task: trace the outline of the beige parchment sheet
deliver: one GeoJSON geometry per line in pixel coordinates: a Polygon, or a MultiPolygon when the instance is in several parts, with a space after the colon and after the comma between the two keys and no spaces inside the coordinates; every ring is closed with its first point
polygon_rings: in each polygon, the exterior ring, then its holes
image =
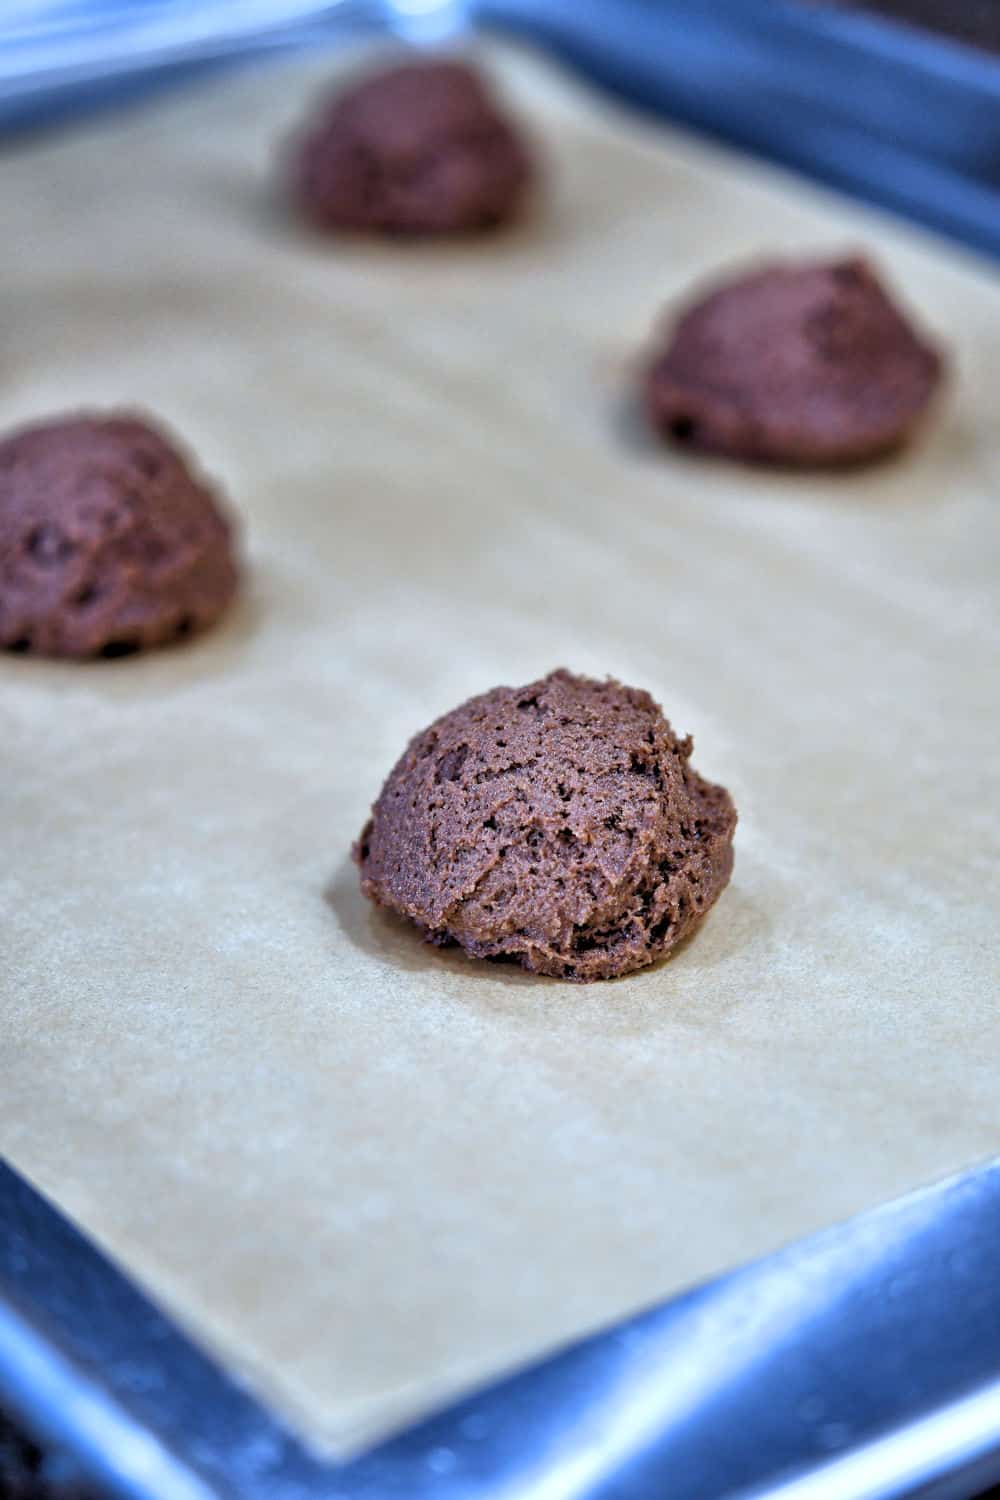
{"type": "Polygon", "coordinates": [[[189,649],[86,667],[0,659],[1,1148],[204,1342],[315,1439],[342,1451],[519,1362],[692,1282],[1000,1150],[997,918],[1000,287],[989,267],[870,213],[682,134],[629,121],[531,57],[497,50],[492,59],[545,149],[549,183],[534,221],[502,239],[448,248],[323,243],[289,224],[271,193],[272,150],[336,60],[283,61],[7,150],[0,161],[1,425],[63,408],[126,401],[150,407],[182,433],[246,519],[249,593],[226,626],[189,649]],[[617,984],[574,988],[432,950],[361,901],[347,849],[409,734],[475,690],[527,680],[559,663],[647,686],[696,743],[696,765],[731,788],[741,813],[734,881],[698,937],[671,963],[617,984]],[[627,412],[633,358],[660,310],[702,274],[764,253],[860,247],[872,248],[897,286],[957,354],[957,379],[925,443],[897,462],[843,477],[777,475],[684,458],[646,444],[627,412]]]}

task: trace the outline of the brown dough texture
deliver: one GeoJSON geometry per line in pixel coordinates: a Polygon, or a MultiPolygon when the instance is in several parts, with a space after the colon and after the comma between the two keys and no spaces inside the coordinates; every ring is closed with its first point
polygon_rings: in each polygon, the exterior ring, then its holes
{"type": "Polygon", "coordinates": [[[505,223],[517,213],[532,175],[530,154],[477,71],[462,62],[435,60],[400,65],[367,78],[337,96],[322,109],[302,140],[295,159],[296,193],[305,216],[319,227],[398,235],[442,235],[484,230],[505,223]]]}
{"type": "Polygon", "coordinates": [[[239,581],[230,527],[209,487],[194,474],[174,445],[144,419],[118,413],[109,417],[74,415],[23,429],[0,441],[0,645],[11,650],[63,657],[118,656],[184,638],[214,623],[232,599],[239,581]]]}
{"type": "Polygon", "coordinates": [[[434,944],[456,943],[476,957],[510,959],[539,974],[580,981],[617,977],[649,965],[673,949],[694,930],[730,879],[736,811],[726,790],[705,781],[688,765],[693,742],[678,738],[649,694],[610,680],[600,682],[559,670],[522,688],[498,687],[463,704],[416,736],[389,775],[354,852],[368,897],[416,923],[434,944]]]}
{"type": "Polygon", "coordinates": [[[649,418],[657,432],[686,447],[754,462],[808,466],[851,464],[873,459],[907,442],[922,421],[942,376],[942,358],[914,329],[885,292],[871,266],[861,257],[838,262],[770,265],[716,288],[689,308],[678,320],[667,345],[647,369],[644,397],[649,418]]]}

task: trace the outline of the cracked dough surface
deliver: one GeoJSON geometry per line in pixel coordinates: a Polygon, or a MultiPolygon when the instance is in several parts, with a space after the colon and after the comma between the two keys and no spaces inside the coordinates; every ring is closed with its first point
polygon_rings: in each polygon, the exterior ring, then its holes
{"type": "Polygon", "coordinates": [[[457,943],[474,957],[514,959],[531,972],[582,981],[621,976],[661,959],[692,933],[730,878],[735,810],[725,789],[705,782],[689,764],[692,741],[679,739],[647,692],[558,670],[519,689],[497,688],[460,705],[415,737],[388,777],[355,851],[366,895],[413,921],[437,944],[457,943]]]}

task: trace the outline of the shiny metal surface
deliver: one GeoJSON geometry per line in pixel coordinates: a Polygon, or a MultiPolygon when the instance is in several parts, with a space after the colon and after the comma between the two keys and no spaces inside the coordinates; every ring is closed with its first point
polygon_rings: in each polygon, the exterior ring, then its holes
{"type": "Polygon", "coordinates": [[[525,34],[612,91],[655,113],[673,118],[924,223],[993,254],[1000,254],[1000,58],[868,14],[802,0],[585,0],[473,0],[474,20],[525,34]]]}
{"type": "Polygon", "coordinates": [[[370,1500],[635,1500],[668,1495],[674,1500],[767,1496],[777,1500],[870,1500],[906,1495],[967,1496],[1000,1478],[1000,1162],[863,1216],[716,1281],[520,1372],[342,1466],[322,1463],[180,1334],[84,1239],[12,1171],[0,1164],[0,1400],[21,1413],[44,1437],[66,1444],[94,1476],[130,1500],[206,1500],[212,1495],[292,1500],[318,1496],[370,1500]]]}
{"type": "Polygon", "coordinates": [[[412,45],[439,46],[468,27],[467,0],[237,0],[56,0],[5,0],[0,6],[0,129],[44,123],[72,112],[134,97],[155,83],[265,52],[321,45],[370,33],[390,32],[412,45]]]}

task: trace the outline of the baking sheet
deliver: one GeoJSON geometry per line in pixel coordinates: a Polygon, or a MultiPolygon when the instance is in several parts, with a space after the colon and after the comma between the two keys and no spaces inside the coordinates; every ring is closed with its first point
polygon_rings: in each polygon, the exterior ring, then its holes
{"type": "Polygon", "coordinates": [[[2,988],[0,1146],[202,1339],[315,1440],[342,1452],[502,1369],[692,1282],[999,1149],[996,866],[1000,289],[989,268],[762,167],[616,114],[530,56],[493,48],[491,62],[533,125],[548,162],[547,191],[531,224],[495,240],[446,248],[323,243],[289,224],[271,189],[273,151],[315,85],[346,62],[301,61],[229,78],[3,154],[1,423],[80,404],[141,403],[171,422],[225,484],[246,523],[250,590],[228,624],[189,649],[87,666],[0,660],[2,988]],[[566,986],[432,949],[362,901],[347,853],[385,774],[411,732],[473,691],[526,680],[558,664],[647,686],[696,743],[695,765],[731,788],[741,813],[734,880],[698,937],[667,965],[612,985],[566,986]],[[627,409],[635,355],[661,308],[700,275],[764,252],[869,248],[958,357],[955,386],[925,441],[901,460],[848,476],[776,475],[686,458],[646,443],[627,409]]]}

